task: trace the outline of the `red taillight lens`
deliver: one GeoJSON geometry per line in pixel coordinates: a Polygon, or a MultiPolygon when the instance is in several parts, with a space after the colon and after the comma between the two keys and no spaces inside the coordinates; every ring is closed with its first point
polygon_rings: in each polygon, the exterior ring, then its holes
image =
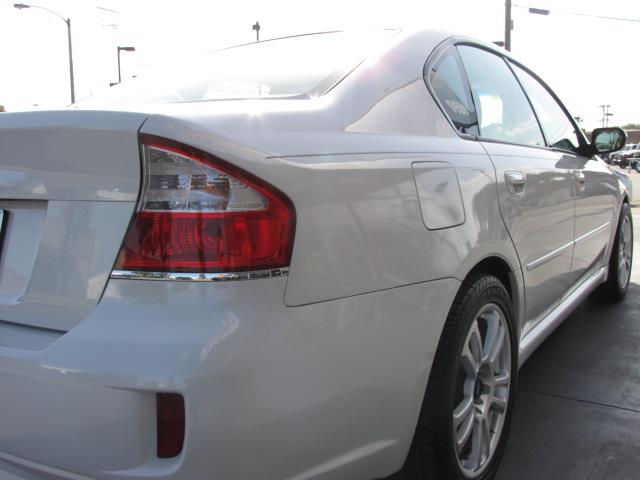
{"type": "Polygon", "coordinates": [[[185,417],[184,400],[181,395],[173,393],[156,393],[157,422],[157,456],[160,458],[173,458],[180,454],[183,447],[185,431],[185,417]]]}
{"type": "Polygon", "coordinates": [[[143,190],[139,208],[128,230],[115,268],[119,270],[208,273],[270,269],[288,266],[290,262],[295,222],[295,212],[289,199],[276,189],[243,171],[207,154],[165,139],[142,135],[142,146],[145,171],[143,190]]]}

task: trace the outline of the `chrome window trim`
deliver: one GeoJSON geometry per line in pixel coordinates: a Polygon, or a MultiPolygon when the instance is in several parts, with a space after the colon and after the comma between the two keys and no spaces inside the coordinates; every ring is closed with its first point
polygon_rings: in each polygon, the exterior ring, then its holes
{"type": "Polygon", "coordinates": [[[112,279],[140,280],[163,281],[178,281],[201,282],[221,282],[241,280],[250,280],[255,279],[284,277],[289,275],[289,268],[277,268],[273,269],[239,272],[223,272],[201,273],[169,272],[134,271],[126,270],[114,270],[111,274],[112,279]]]}

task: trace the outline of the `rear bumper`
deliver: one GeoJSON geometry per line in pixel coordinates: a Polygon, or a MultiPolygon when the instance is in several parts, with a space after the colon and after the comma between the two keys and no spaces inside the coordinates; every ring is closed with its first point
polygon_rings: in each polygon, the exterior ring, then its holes
{"type": "Polygon", "coordinates": [[[96,310],[84,321],[39,352],[0,347],[0,477],[4,479],[198,479],[373,478],[389,474],[400,467],[408,450],[430,368],[447,312],[460,283],[455,279],[445,279],[299,307],[285,307],[283,299],[287,277],[223,283],[111,280],[96,310]],[[185,397],[187,425],[183,453],[172,460],[155,457],[155,392],[179,392],[185,397]]]}

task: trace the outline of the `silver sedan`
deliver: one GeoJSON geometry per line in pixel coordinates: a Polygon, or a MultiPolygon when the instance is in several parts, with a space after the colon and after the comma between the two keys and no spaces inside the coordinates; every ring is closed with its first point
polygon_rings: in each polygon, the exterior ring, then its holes
{"type": "Polygon", "coordinates": [[[595,291],[606,301],[621,301],[628,290],[633,241],[628,189],[597,156],[621,149],[627,137],[617,128],[597,129],[588,141],[556,95],[521,62],[491,45],[436,31],[384,31],[354,34],[339,32],[285,38],[227,49],[131,82],[63,111],[3,114],[0,118],[1,251],[0,290],[0,477],[13,479],[316,480],[371,480],[396,473],[402,478],[489,479],[496,473],[509,433],[519,366],[584,297],[595,291]]]}

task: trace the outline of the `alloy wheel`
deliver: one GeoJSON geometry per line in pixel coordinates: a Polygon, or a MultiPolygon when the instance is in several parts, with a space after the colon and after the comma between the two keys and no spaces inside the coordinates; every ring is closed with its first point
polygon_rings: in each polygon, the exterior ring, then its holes
{"type": "Polygon", "coordinates": [[[511,343],[506,319],[504,313],[496,304],[491,303],[484,306],[478,313],[471,324],[460,356],[456,388],[455,404],[452,417],[454,446],[459,466],[467,478],[476,478],[482,474],[489,464],[497,448],[506,418],[511,380],[511,343]]]}
{"type": "Polygon", "coordinates": [[[618,281],[621,288],[625,289],[629,281],[631,268],[633,243],[632,236],[632,229],[631,222],[628,216],[624,216],[622,225],[621,225],[618,249],[618,281]]]}

